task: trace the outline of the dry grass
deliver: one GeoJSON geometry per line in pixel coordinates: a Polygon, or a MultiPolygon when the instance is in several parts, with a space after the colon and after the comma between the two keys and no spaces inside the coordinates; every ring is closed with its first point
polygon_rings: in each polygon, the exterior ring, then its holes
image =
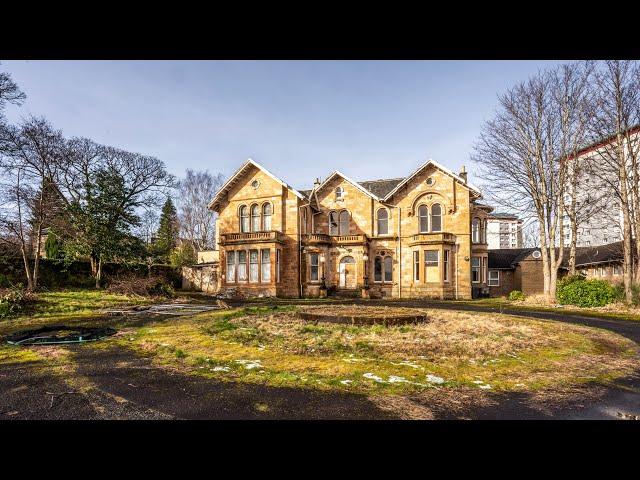
{"type": "Polygon", "coordinates": [[[292,311],[274,312],[266,309],[260,312],[208,313],[142,328],[111,341],[152,354],[159,363],[199,374],[226,380],[349,391],[373,394],[407,394],[435,389],[443,391],[481,390],[533,392],[549,389],[561,389],[592,382],[604,383],[633,372],[638,364],[638,348],[635,343],[609,332],[577,326],[498,315],[428,310],[429,323],[394,327],[329,324],[310,324],[297,319],[292,311]],[[433,377],[441,377],[445,383],[434,382],[433,377]]]}

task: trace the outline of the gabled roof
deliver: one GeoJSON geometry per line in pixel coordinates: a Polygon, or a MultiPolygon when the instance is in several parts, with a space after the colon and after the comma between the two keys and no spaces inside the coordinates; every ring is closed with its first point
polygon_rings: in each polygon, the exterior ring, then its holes
{"type": "Polygon", "coordinates": [[[361,184],[352,180],[348,177],[336,169],[335,171],[330,174],[318,187],[314,189],[316,193],[321,190],[327,183],[337,175],[341,177],[349,183],[367,195],[375,199],[375,200],[382,201],[382,199],[378,196],[366,188],[361,184]]]}
{"type": "Polygon", "coordinates": [[[431,159],[429,159],[410,175],[396,185],[383,199],[385,201],[389,200],[399,189],[428,166],[432,165],[450,176],[468,188],[479,197],[482,196],[479,189],[471,184],[466,182],[463,178],[456,174],[454,172],[435,161],[431,159]]]}
{"type": "Polygon", "coordinates": [[[257,168],[270,177],[291,191],[297,196],[302,199],[306,199],[303,195],[279,178],[274,175],[261,165],[250,158],[225,182],[225,183],[216,194],[207,207],[212,210],[221,200],[226,193],[230,190],[249,169],[252,166],[257,168]]]}

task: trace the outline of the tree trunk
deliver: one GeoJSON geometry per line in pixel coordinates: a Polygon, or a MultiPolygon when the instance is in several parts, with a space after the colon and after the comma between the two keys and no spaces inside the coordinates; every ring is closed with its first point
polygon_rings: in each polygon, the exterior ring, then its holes
{"type": "Polygon", "coordinates": [[[33,277],[33,286],[36,290],[38,286],[39,272],[39,267],[41,251],[42,227],[42,222],[39,222],[37,229],[36,240],[36,250],[34,258],[33,277]]]}
{"type": "Polygon", "coordinates": [[[95,283],[96,288],[100,288],[101,286],[102,265],[102,261],[101,257],[100,257],[97,262],[97,266],[95,278],[96,280],[96,285],[95,283]]]}
{"type": "Polygon", "coordinates": [[[29,263],[28,253],[23,242],[21,246],[21,251],[23,259],[25,271],[27,279],[27,289],[32,292],[34,289],[32,274],[29,263]]]}

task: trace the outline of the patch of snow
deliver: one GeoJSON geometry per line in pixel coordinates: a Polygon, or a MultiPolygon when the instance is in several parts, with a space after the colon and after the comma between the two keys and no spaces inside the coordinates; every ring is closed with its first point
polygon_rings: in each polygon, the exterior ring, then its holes
{"type": "Polygon", "coordinates": [[[374,381],[378,383],[388,383],[385,381],[380,377],[372,373],[368,372],[364,374],[363,373],[363,377],[374,381]]]}
{"type": "Polygon", "coordinates": [[[242,359],[244,360],[236,360],[235,362],[243,365],[247,370],[258,368],[263,368],[263,367],[260,360],[246,360],[242,359]]]}
{"type": "Polygon", "coordinates": [[[348,385],[352,383],[352,380],[343,380],[339,382],[344,385],[348,385]]]}
{"type": "Polygon", "coordinates": [[[389,383],[411,383],[403,377],[391,375],[388,380],[389,383]]]}
{"type": "Polygon", "coordinates": [[[429,374],[426,376],[426,380],[430,383],[438,384],[442,384],[446,381],[441,377],[429,374]]]}
{"type": "Polygon", "coordinates": [[[217,366],[210,369],[213,371],[222,371],[226,372],[230,370],[230,368],[225,366],[217,366]]]}
{"type": "Polygon", "coordinates": [[[517,383],[519,384],[515,384],[515,387],[526,387],[526,385],[521,383],[517,383]]]}
{"type": "Polygon", "coordinates": [[[479,388],[487,390],[492,388],[491,385],[487,384],[483,384],[485,385],[479,385],[479,388]]]}
{"type": "Polygon", "coordinates": [[[472,383],[480,385],[480,384],[484,384],[484,381],[480,380],[476,380],[472,382],[472,383]]]}

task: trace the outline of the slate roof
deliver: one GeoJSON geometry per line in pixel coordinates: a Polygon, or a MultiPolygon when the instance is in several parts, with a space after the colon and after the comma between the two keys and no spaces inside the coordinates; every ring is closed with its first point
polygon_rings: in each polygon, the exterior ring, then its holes
{"type": "MultiPolygon", "coordinates": [[[[577,247],[576,252],[576,266],[582,266],[586,265],[604,263],[623,260],[623,246],[621,241],[614,243],[596,246],[586,247],[577,247]]],[[[568,260],[563,262],[563,266],[568,265],[568,260]]]]}
{"type": "Polygon", "coordinates": [[[490,214],[489,215],[490,218],[497,218],[508,219],[517,220],[518,216],[513,214],[500,212],[495,212],[490,214]]]}
{"type": "MultiPolygon", "coordinates": [[[[622,261],[623,257],[622,242],[615,242],[615,243],[596,246],[584,247],[577,247],[576,252],[576,267],[620,261],[622,261]]],[[[532,253],[537,248],[522,248],[518,249],[492,249],[488,250],[488,269],[508,269],[515,268],[516,264],[532,253]]],[[[568,268],[569,258],[569,249],[565,247],[563,262],[561,268],[568,268]]]]}
{"type": "Polygon", "coordinates": [[[508,269],[515,268],[515,265],[533,252],[537,248],[520,248],[516,249],[492,249],[488,250],[488,269],[508,269]]]}
{"type": "Polygon", "coordinates": [[[364,188],[375,195],[380,198],[384,198],[390,192],[400,183],[407,177],[401,177],[403,178],[386,179],[382,179],[358,182],[357,183],[364,188]]]}

